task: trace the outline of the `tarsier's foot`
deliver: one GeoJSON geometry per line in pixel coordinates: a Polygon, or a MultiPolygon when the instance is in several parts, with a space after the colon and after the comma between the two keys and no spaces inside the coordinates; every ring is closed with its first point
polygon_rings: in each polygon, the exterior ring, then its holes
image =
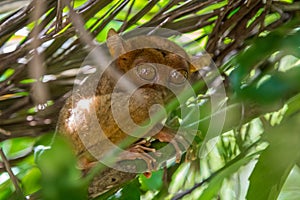
{"type": "Polygon", "coordinates": [[[82,158],[79,158],[78,164],[78,168],[82,171],[83,175],[87,174],[90,170],[98,164],[98,161],[92,161],[84,157],[80,157],[82,158]]]}
{"type": "Polygon", "coordinates": [[[176,163],[178,163],[181,161],[181,157],[183,153],[179,146],[179,144],[183,145],[186,150],[189,146],[186,140],[181,136],[179,135],[175,135],[173,130],[167,128],[163,128],[160,132],[154,135],[153,138],[154,138],[160,141],[160,142],[164,142],[171,143],[175,149],[176,153],[176,163]]]}
{"type": "Polygon", "coordinates": [[[151,152],[155,153],[156,151],[157,150],[151,147],[149,146],[151,146],[151,142],[145,139],[143,139],[139,141],[138,142],[133,144],[130,148],[133,152],[135,152],[134,148],[135,149],[139,150],[139,152],[143,151],[147,152],[151,152]]]}
{"type": "MultiPolygon", "coordinates": [[[[115,156],[117,156],[115,161],[117,165],[121,164],[124,161],[131,161],[139,159],[144,161],[145,162],[146,162],[147,167],[147,171],[150,171],[157,170],[158,166],[156,161],[155,156],[159,156],[159,152],[155,152],[157,150],[151,147],[150,148],[151,142],[145,139],[143,139],[132,145],[125,151],[117,155],[115,156]],[[150,153],[154,155],[154,157],[150,154],[150,153]]],[[[78,168],[85,172],[89,171],[92,168],[97,165],[99,161],[98,161],[93,157],[86,153],[86,154],[83,155],[79,157],[78,168]]],[[[134,165],[124,165],[122,168],[126,170],[134,170],[134,165]]]]}
{"type": "Polygon", "coordinates": [[[147,165],[147,169],[150,171],[156,170],[157,168],[156,159],[154,158],[146,152],[151,152],[155,153],[156,150],[154,148],[146,147],[148,146],[148,142],[145,140],[146,141],[141,141],[133,145],[125,152],[122,152],[118,157],[120,158],[117,160],[121,161],[128,160],[132,160],[141,159],[145,161],[147,165]]]}
{"type": "MultiPolygon", "coordinates": [[[[147,166],[147,171],[157,170],[159,165],[160,165],[155,158],[160,157],[162,153],[158,151],[157,152],[155,148],[151,147],[151,143],[149,140],[143,139],[134,144],[125,151],[121,153],[117,156],[116,162],[119,163],[128,160],[135,160],[139,159],[144,161],[147,166]]],[[[160,142],[171,143],[175,150],[176,155],[176,161],[178,164],[181,160],[181,157],[183,153],[180,145],[184,146],[184,149],[187,149],[189,145],[185,139],[181,135],[175,135],[173,130],[167,128],[163,128],[163,129],[152,137],[160,142]]],[[[92,160],[87,159],[86,157],[82,157],[80,160],[79,168],[85,171],[88,171],[98,163],[98,161],[92,160]]],[[[126,166],[126,168],[132,168],[132,166],[126,166]]]]}

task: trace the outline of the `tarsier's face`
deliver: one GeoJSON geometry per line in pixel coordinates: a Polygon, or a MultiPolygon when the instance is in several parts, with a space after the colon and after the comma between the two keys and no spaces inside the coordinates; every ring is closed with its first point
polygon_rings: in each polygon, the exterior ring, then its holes
{"type": "Polygon", "coordinates": [[[195,71],[194,67],[189,62],[189,58],[185,51],[175,43],[170,41],[167,39],[154,36],[139,36],[129,40],[125,40],[113,31],[109,31],[107,43],[111,54],[114,58],[117,69],[121,71],[121,73],[126,74],[126,78],[132,83],[142,88],[150,88],[165,92],[167,91],[171,91],[176,93],[182,91],[188,83],[189,78],[191,72],[195,71]]]}
{"type": "Polygon", "coordinates": [[[128,79],[133,83],[137,85],[141,85],[143,88],[148,87],[157,89],[162,91],[171,90],[178,92],[184,89],[186,84],[188,83],[189,73],[189,63],[181,56],[174,53],[159,49],[145,48],[131,51],[120,56],[117,60],[117,65],[119,69],[126,73],[128,79]]]}
{"type": "Polygon", "coordinates": [[[163,50],[157,49],[151,49],[147,49],[137,50],[133,51],[121,56],[118,60],[118,64],[121,69],[129,70],[128,67],[131,69],[135,68],[136,81],[141,81],[155,84],[155,83],[159,84],[161,82],[165,83],[163,84],[178,86],[183,84],[188,78],[188,73],[189,67],[187,62],[181,56],[163,50]],[[132,56],[133,59],[127,58],[132,56]]]}

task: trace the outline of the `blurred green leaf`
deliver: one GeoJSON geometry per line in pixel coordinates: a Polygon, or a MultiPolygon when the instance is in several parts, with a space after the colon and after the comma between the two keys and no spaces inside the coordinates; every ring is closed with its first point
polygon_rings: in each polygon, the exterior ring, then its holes
{"type": "Polygon", "coordinates": [[[8,199],[8,197],[12,195],[13,191],[13,186],[11,180],[7,180],[7,181],[1,183],[0,186],[0,199],[8,199]]]}
{"type": "Polygon", "coordinates": [[[134,179],[134,180],[125,185],[122,189],[118,190],[116,193],[111,196],[108,196],[105,194],[95,199],[98,200],[135,200],[140,200],[141,192],[139,189],[140,185],[139,181],[136,179],[134,179]]]}
{"type": "Polygon", "coordinates": [[[300,156],[299,145],[300,147],[300,136],[299,132],[298,125],[300,121],[300,116],[299,115],[287,120],[279,126],[277,126],[267,131],[267,135],[269,146],[264,150],[260,156],[252,174],[249,179],[250,180],[250,184],[247,195],[247,199],[252,200],[266,200],[277,199],[277,198],[284,183],[291,170],[300,156]]]}
{"type": "Polygon", "coordinates": [[[288,3],[293,3],[295,1],[293,0],[280,0],[280,1],[288,3]]]}
{"type": "Polygon", "coordinates": [[[264,11],[264,8],[260,8],[262,9],[259,9],[255,16],[250,19],[247,24],[247,28],[248,27],[261,15],[264,11]]]}
{"type": "Polygon", "coordinates": [[[213,197],[217,195],[221,187],[224,180],[229,177],[233,174],[239,170],[239,168],[245,165],[250,162],[253,158],[254,154],[252,156],[248,156],[243,158],[239,158],[235,159],[230,162],[229,162],[221,169],[215,173],[215,176],[211,175],[213,176],[206,188],[199,199],[202,200],[213,199],[213,197]]]}
{"type": "Polygon", "coordinates": [[[249,74],[253,67],[257,65],[260,62],[267,59],[273,53],[280,50],[284,50],[286,54],[293,53],[299,54],[299,42],[296,38],[300,37],[300,30],[294,30],[295,26],[299,23],[297,18],[289,23],[268,34],[267,36],[263,37],[256,38],[251,46],[242,53],[236,56],[232,62],[236,67],[230,75],[231,82],[234,89],[238,94],[247,96],[250,91],[245,91],[247,87],[243,87],[243,84],[245,84],[245,79],[249,74]]]}
{"type": "Polygon", "coordinates": [[[30,84],[36,82],[36,79],[23,79],[25,80],[21,80],[20,83],[23,84],[30,84]]]}
{"type": "Polygon", "coordinates": [[[273,13],[269,15],[268,15],[265,19],[264,25],[267,26],[276,21],[281,17],[279,13],[273,13]]]}
{"type": "Polygon", "coordinates": [[[265,76],[265,79],[263,79],[257,83],[243,89],[242,96],[250,99],[260,103],[270,104],[275,102],[282,98],[288,97],[287,96],[287,95],[293,93],[298,92],[299,88],[298,86],[300,83],[300,67],[296,67],[284,72],[275,72],[268,76],[265,76]]]}
{"type": "Polygon", "coordinates": [[[141,189],[145,191],[152,190],[160,190],[161,186],[162,188],[163,180],[163,170],[158,170],[160,171],[151,172],[151,177],[147,178],[146,176],[142,175],[139,176],[139,180],[141,184],[141,189]]]}
{"type": "Polygon", "coordinates": [[[296,200],[300,199],[300,168],[295,166],[289,175],[289,176],[286,181],[282,188],[281,192],[278,198],[278,200],[296,200]]]}
{"type": "Polygon", "coordinates": [[[212,4],[204,8],[197,12],[199,13],[196,14],[203,14],[211,12],[216,9],[219,8],[220,8],[226,5],[228,3],[225,1],[220,1],[222,2],[212,4]]]}
{"type": "Polygon", "coordinates": [[[40,182],[41,177],[41,173],[39,169],[36,167],[34,167],[27,171],[27,172],[23,178],[22,178],[21,182],[23,186],[25,196],[26,195],[28,195],[38,191],[41,187],[40,182]]]}
{"type": "Polygon", "coordinates": [[[8,157],[8,159],[19,157],[27,154],[32,151],[33,146],[36,139],[34,138],[28,137],[24,137],[22,138],[16,138],[4,141],[2,144],[2,146],[6,156],[8,157]]]}
{"type": "MultiPolygon", "coordinates": [[[[71,150],[72,148],[62,136],[57,135],[51,145],[51,149],[47,149],[47,146],[45,146],[41,154],[36,154],[38,155],[37,160],[38,165],[42,173],[42,178],[41,182],[42,186],[43,199],[48,200],[54,200],[52,199],[62,200],[67,199],[82,200],[87,198],[87,187],[88,183],[80,179],[81,173],[76,167],[76,159],[71,150]]],[[[46,135],[48,143],[53,140],[52,135],[46,135]]]]}
{"type": "Polygon", "coordinates": [[[287,107],[288,107],[285,113],[285,117],[288,117],[300,111],[300,94],[297,94],[297,95],[293,97],[290,99],[289,100],[287,103],[287,107]]]}
{"type": "Polygon", "coordinates": [[[15,70],[14,69],[10,69],[10,68],[6,70],[0,77],[0,82],[5,80],[14,74],[15,70]]]}
{"type": "Polygon", "coordinates": [[[22,193],[19,193],[16,192],[12,193],[12,195],[8,198],[6,199],[9,200],[26,200],[26,196],[25,198],[22,193]]]}

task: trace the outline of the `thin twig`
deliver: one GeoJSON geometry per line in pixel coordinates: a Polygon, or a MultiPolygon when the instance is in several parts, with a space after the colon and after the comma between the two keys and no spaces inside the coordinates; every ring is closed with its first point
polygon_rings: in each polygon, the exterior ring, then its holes
{"type": "Polygon", "coordinates": [[[129,3],[129,0],[125,0],[123,1],[110,13],[108,17],[103,20],[101,24],[94,29],[92,33],[94,34],[92,35],[97,35],[103,30],[105,26],[111,22],[117,15],[118,13],[122,11],[125,6],[129,3]]]}
{"type": "MultiPolygon", "coordinates": [[[[31,147],[30,149],[26,149],[26,150],[16,157],[9,159],[9,160],[7,159],[10,165],[10,169],[11,168],[15,166],[19,166],[18,165],[20,162],[21,161],[28,156],[29,156],[29,154],[33,153],[33,149],[31,147]]],[[[4,162],[2,158],[2,161],[0,163],[0,173],[5,172],[6,170],[5,162],[4,162]]]]}
{"type": "Polygon", "coordinates": [[[56,16],[55,31],[56,33],[60,31],[62,27],[62,19],[63,15],[62,17],[63,4],[62,0],[58,0],[57,3],[56,10],[57,8],[56,12],[56,16]]]}
{"type": "Polygon", "coordinates": [[[10,136],[11,134],[12,133],[1,128],[0,129],[0,134],[2,134],[6,136],[10,136]]]}
{"type": "Polygon", "coordinates": [[[43,64],[43,60],[44,60],[41,54],[38,50],[39,46],[40,48],[41,42],[39,36],[40,31],[41,31],[38,25],[38,21],[40,17],[45,10],[45,8],[44,1],[34,0],[35,5],[35,9],[33,13],[32,14],[32,20],[35,24],[32,34],[32,43],[33,55],[29,65],[29,73],[30,77],[38,81],[32,84],[32,93],[31,97],[33,98],[35,104],[42,104],[46,102],[49,98],[49,94],[48,89],[45,84],[44,85],[41,81],[41,77],[45,74],[46,69],[44,65],[43,64]]]}
{"type": "Polygon", "coordinates": [[[23,193],[20,187],[19,186],[18,180],[14,174],[13,173],[10,166],[9,162],[6,157],[1,147],[0,150],[0,155],[5,167],[5,169],[10,177],[18,195],[24,197],[23,194],[23,193]]]}
{"type": "Polygon", "coordinates": [[[119,32],[123,32],[127,27],[129,15],[131,14],[132,9],[135,2],[135,0],[133,0],[126,14],[124,22],[122,26],[121,27],[119,32]]]}
{"type": "Polygon", "coordinates": [[[95,30],[97,26],[101,20],[102,20],[110,14],[114,9],[119,8],[117,7],[121,4],[116,3],[116,4],[112,6],[107,10],[109,11],[107,11],[100,17],[89,27],[88,31],[90,31],[90,32],[94,30],[94,28],[95,30]]]}

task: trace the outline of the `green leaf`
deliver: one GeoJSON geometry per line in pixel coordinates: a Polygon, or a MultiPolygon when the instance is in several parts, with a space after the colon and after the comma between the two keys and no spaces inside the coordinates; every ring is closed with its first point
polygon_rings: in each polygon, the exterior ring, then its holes
{"type": "Polygon", "coordinates": [[[259,158],[254,170],[249,179],[250,180],[250,184],[247,195],[247,200],[266,200],[277,199],[277,198],[284,183],[291,170],[300,156],[299,145],[300,147],[300,137],[298,125],[300,121],[299,115],[285,121],[281,126],[275,127],[268,131],[267,135],[269,143],[269,145],[264,151],[259,158]]]}
{"type": "Polygon", "coordinates": [[[29,84],[37,82],[37,80],[35,79],[23,79],[25,80],[21,80],[20,83],[21,84],[29,84]]]}
{"type": "MultiPolygon", "coordinates": [[[[296,19],[280,27],[276,30],[270,33],[266,36],[257,38],[254,40],[252,45],[243,52],[237,55],[232,61],[232,62],[236,67],[230,75],[230,80],[234,89],[239,95],[243,95],[247,96],[250,91],[245,91],[244,88],[248,89],[247,84],[243,85],[250,72],[256,65],[264,60],[268,59],[272,54],[278,51],[282,51],[286,54],[291,54],[297,57],[299,56],[299,39],[300,31],[295,28],[296,24],[299,24],[299,19],[296,19]]],[[[255,95],[257,96],[257,92],[255,95]]]]}
{"type": "Polygon", "coordinates": [[[289,100],[287,103],[287,111],[285,113],[285,117],[291,116],[293,114],[297,112],[299,112],[300,108],[300,94],[297,94],[297,95],[293,97],[290,99],[289,100]]]}
{"type": "Polygon", "coordinates": [[[207,187],[203,192],[199,199],[200,200],[204,200],[211,199],[218,194],[218,193],[222,186],[223,181],[227,178],[231,176],[236,172],[237,172],[239,168],[245,165],[250,161],[254,158],[252,157],[256,154],[251,154],[253,155],[242,158],[238,158],[238,157],[231,162],[227,163],[223,168],[216,172],[215,176],[212,178],[207,186],[207,187]]]}
{"type": "Polygon", "coordinates": [[[32,168],[33,169],[28,170],[24,177],[21,179],[25,195],[28,195],[33,193],[37,191],[41,188],[40,183],[41,174],[40,170],[36,167],[32,168]]]}
{"type": "Polygon", "coordinates": [[[298,167],[294,167],[287,180],[283,186],[282,190],[278,198],[278,200],[299,200],[300,198],[300,168],[298,167]]]}
{"type": "MultiPolygon", "coordinates": [[[[37,154],[37,162],[40,169],[42,173],[42,178],[41,182],[42,186],[43,199],[48,200],[59,199],[66,199],[83,200],[87,198],[87,189],[88,183],[80,179],[81,173],[76,167],[77,162],[69,144],[66,140],[59,135],[57,135],[54,140],[50,147],[45,145],[43,149],[41,144],[39,148],[44,150],[40,153],[42,154],[37,154]]],[[[49,144],[52,139],[52,134],[50,137],[46,135],[49,144]]]]}
{"type": "Polygon", "coordinates": [[[35,138],[24,137],[22,138],[16,138],[4,141],[2,144],[3,149],[8,159],[10,159],[22,156],[27,154],[32,151],[32,148],[34,144],[35,140],[35,138]]]}
{"type": "Polygon", "coordinates": [[[10,68],[6,70],[0,77],[0,82],[5,80],[14,74],[15,70],[10,68]]]}
{"type": "Polygon", "coordinates": [[[141,175],[139,176],[139,180],[141,184],[141,189],[145,191],[152,190],[160,190],[161,186],[162,188],[163,181],[162,183],[163,175],[163,170],[158,170],[160,171],[153,172],[151,173],[151,177],[149,178],[145,177],[147,176],[141,175]]]}
{"type": "MultiPolygon", "coordinates": [[[[10,180],[6,180],[6,181],[1,183],[0,186],[0,199],[8,199],[10,195],[11,196],[13,192],[13,186],[11,180],[9,179],[10,180]]],[[[4,178],[2,176],[2,174],[0,178],[4,178]]]]}
{"type": "Polygon", "coordinates": [[[135,179],[134,180],[125,185],[122,189],[118,190],[115,194],[109,197],[106,195],[105,194],[95,199],[100,200],[136,200],[140,200],[141,192],[139,188],[140,186],[139,180],[135,179]]]}

